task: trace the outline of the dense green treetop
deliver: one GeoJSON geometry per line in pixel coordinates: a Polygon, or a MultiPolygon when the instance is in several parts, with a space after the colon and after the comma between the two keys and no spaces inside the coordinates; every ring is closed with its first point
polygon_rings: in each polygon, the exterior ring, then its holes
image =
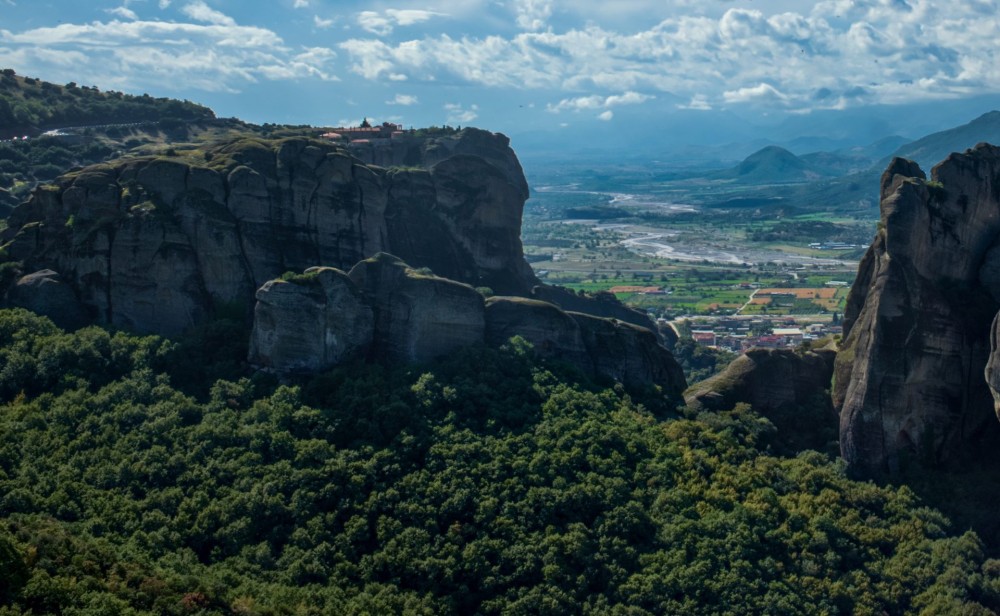
{"type": "MultiPolygon", "coordinates": [[[[0,568],[0,614],[672,614],[822,613],[833,614],[987,614],[1000,607],[1000,562],[987,560],[975,533],[953,535],[944,516],[923,506],[913,492],[849,480],[841,464],[813,451],[785,459],[769,453],[775,427],[746,408],[714,415],[668,417],[655,398],[640,400],[537,359],[519,338],[500,350],[472,349],[430,366],[391,370],[359,363],[298,383],[280,384],[266,377],[240,378],[223,354],[197,357],[196,345],[89,328],[65,334],[46,320],[16,309],[0,312],[0,568]],[[193,364],[234,372],[228,380],[195,383],[193,364]]],[[[199,336],[238,337],[207,328],[199,336]]]]}

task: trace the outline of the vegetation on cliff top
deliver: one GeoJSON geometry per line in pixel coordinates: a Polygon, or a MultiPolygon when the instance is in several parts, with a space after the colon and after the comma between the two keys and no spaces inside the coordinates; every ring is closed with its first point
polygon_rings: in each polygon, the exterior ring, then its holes
{"type": "Polygon", "coordinates": [[[12,69],[4,69],[0,74],[0,126],[6,134],[0,137],[8,138],[25,132],[48,128],[78,126],[96,124],[118,124],[134,122],[171,120],[176,121],[201,121],[214,119],[214,114],[209,108],[186,101],[146,96],[134,96],[112,91],[103,93],[95,87],[79,86],[74,82],[61,86],[33,78],[17,76],[12,69]]]}
{"type": "Polygon", "coordinates": [[[66,334],[41,317],[15,310],[0,312],[0,596],[0,614],[304,614],[337,613],[479,614],[522,613],[658,614],[663,613],[987,613],[1000,607],[1000,562],[987,560],[975,534],[949,535],[947,519],[922,505],[912,492],[848,480],[841,465],[815,452],[784,459],[768,453],[775,428],[747,409],[664,421],[619,389],[607,389],[537,360],[517,338],[501,351],[474,349],[421,369],[385,369],[360,363],[293,385],[235,377],[182,392],[192,364],[212,370],[219,358],[178,358],[175,342],[90,328],[66,334]]]}

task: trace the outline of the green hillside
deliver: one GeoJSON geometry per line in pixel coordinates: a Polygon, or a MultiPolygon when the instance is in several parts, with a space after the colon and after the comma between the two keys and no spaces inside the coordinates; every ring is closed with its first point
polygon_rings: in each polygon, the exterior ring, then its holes
{"type": "Polygon", "coordinates": [[[743,183],[759,184],[774,183],[801,182],[815,180],[830,174],[828,170],[820,166],[813,166],[791,152],[778,146],[768,146],[752,154],[742,161],[734,168],[713,174],[709,177],[720,179],[730,179],[743,183]]]}
{"type": "Polygon", "coordinates": [[[170,120],[188,122],[215,119],[211,109],[190,102],[164,98],[155,98],[148,95],[136,96],[115,92],[101,92],[95,87],[79,86],[73,82],[62,86],[40,80],[16,75],[12,69],[4,69],[0,74],[0,140],[27,135],[36,136],[40,131],[55,128],[170,120]]]}
{"type": "Polygon", "coordinates": [[[991,111],[964,125],[928,135],[922,138],[899,147],[891,156],[883,159],[877,166],[881,172],[894,156],[914,160],[929,174],[931,167],[942,161],[952,152],[962,152],[982,142],[996,144],[1000,143],[1000,111],[991,111]]]}
{"type": "Polygon", "coordinates": [[[502,350],[473,349],[427,367],[389,370],[361,363],[289,385],[235,375],[204,389],[191,379],[232,372],[222,357],[199,356],[197,350],[240,347],[233,334],[178,344],[91,328],[68,334],[24,310],[0,312],[0,614],[182,614],[724,614],[775,613],[878,614],[935,613],[987,614],[1000,607],[1000,562],[986,559],[975,533],[955,534],[942,514],[924,507],[912,491],[848,480],[842,465],[814,451],[784,459],[771,452],[782,440],[770,423],[745,408],[726,413],[675,418],[655,400],[585,381],[555,364],[542,362],[517,338],[502,350]]]}

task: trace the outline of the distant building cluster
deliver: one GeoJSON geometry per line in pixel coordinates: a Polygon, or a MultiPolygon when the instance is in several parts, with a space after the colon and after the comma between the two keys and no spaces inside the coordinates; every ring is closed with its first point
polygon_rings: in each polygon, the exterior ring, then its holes
{"type": "Polygon", "coordinates": [[[321,138],[336,142],[357,143],[369,143],[394,139],[413,132],[404,130],[403,126],[395,123],[385,122],[378,126],[367,125],[367,121],[356,127],[339,127],[321,135],[321,138]]]}
{"type": "Polygon", "coordinates": [[[754,347],[773,348],[796,348],[804,342],[842,333],[842,326],[829,323],[801,323],[792,318],[780,319],[765,319],[758,317],[735,317],[721,318],[696,324],[690,335],[695,342],[703,346],[723,349],[739,353],[744,352],[754,347]]]}

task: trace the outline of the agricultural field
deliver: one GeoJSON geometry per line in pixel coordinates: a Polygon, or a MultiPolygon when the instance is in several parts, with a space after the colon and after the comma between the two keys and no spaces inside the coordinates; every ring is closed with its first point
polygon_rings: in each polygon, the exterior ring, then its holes
{"type": "Polygon", "coordinates": [[[666,229],[600,221],[557,221],[526,218],[523,238],[526,254],[539,277],[547,283],[590,292],[610,291],[627,304],[668,319],[684,315],[827,315],[842,314],[849,284],[853,281],[858,264],[855,260],[830,258],[829,252],[819,250],[782,253],[771,245],[757,246],[747,241],[748,227],[712,218],[698,222],[677,222],[666,229]],[[657,236],[660,247],[635,240],[657,236]]]}
{"type": "Polygon", "coordinates": [[[843,312],[849,285],[856,275],[857,262],[874,232],[874,223],[811,213],[795,218],[704,210],[691,206],[674,206],[608,194],[602,207],[599,196],[589,191],[576,203],[566,191],[553,196],[535,195],[525,212],[523,230],[525,253],[539,277],[547,283],[590,292],[610,291],[626,303],[658,317],[747,315],[832,317],[843,312]],[[852,245],[850,249],[828,250],[826,242],[852,245]],[[565,214],[600,216],[588,219],[569,217],[565,214]]]}

